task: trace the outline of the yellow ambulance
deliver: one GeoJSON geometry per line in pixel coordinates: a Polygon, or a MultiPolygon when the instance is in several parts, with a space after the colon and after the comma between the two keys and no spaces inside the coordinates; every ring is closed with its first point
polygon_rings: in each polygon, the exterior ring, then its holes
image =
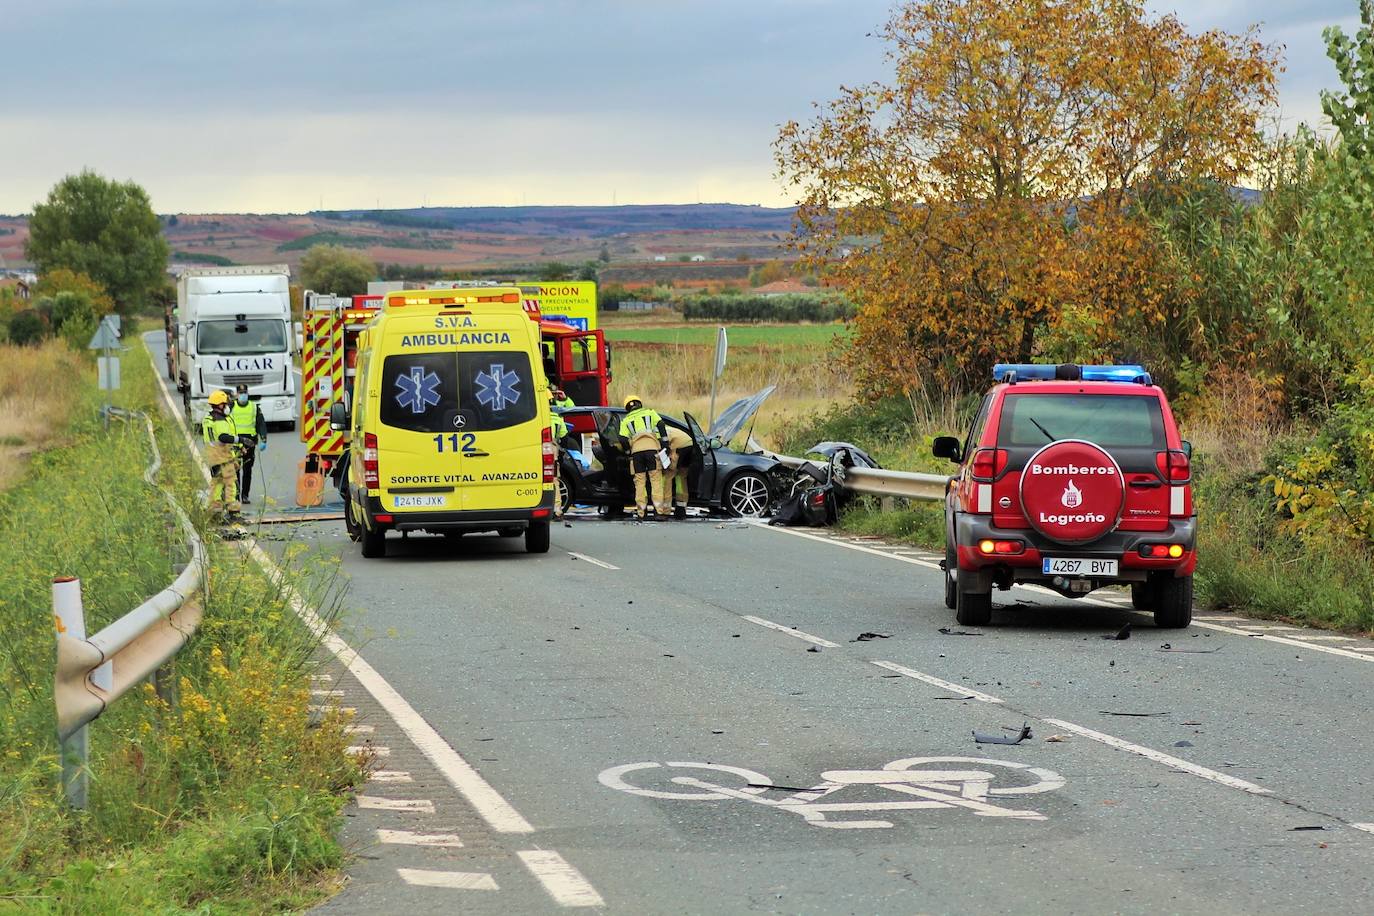
{"type": "Polygon", "coordinates": [[[419,531],[451,535],[492,530],[505,537],[524,536],[526,551],[541,554],[549,549],[557,459],[551,434],[548,384],[540,361],[540,326],[526,314],[519,287],[464,288],[387,293],[379,314],[358,337],[352,398],[331,408],[331,427],[349,431],[348,458],[340,481],[348,531],[366,557],[384,557],[387,531],[419,531]]]}

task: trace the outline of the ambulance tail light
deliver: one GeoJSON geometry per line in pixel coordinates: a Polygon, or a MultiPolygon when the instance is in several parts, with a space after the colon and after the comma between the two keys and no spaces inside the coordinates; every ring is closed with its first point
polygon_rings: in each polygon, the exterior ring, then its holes
{"type": "Polygon", "coordinates": [[[365,486],[370,489],[379,489],[378,449],[377,436],[372,433],[364,433],[363,465],[365,486]]]}
{"type": "Polygon", "coordinates": [[[974,453],[971,464],[971,476],[975,481],[984,482],[992,482],[1006,467],[1008,460],[1007,450],[991,448],[979,448],[974,453]]]}
{"type": "Polygon", "coordinates": [[[1170,450],[1156,453],[1156,461],[1160,474],[1168,483],[1177,485],[1189,482],[1191,477],[1190,459],[1186,453],[1180,450],[1170,450]]]}
{"type": "Polygon", "coordinates": [[[556,451],[552,436],[552,431],[551,427],[545,427],[542,432],[543,472],[543,482],[547,484],[555,482],[556,474],[556,451]]]}

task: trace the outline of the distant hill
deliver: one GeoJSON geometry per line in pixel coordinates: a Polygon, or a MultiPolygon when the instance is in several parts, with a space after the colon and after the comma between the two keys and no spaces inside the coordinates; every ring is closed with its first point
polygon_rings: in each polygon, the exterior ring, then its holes
{"type": "Polygon", "coordinates": [[[443,229],[474,232],[489,232],[528,236],[587,236],[600,237],[651,232],[722,230],[769,233],[785,233],[791,230],[795,209],[727,204],[689,204],[685,205],[634,205],[591,207],[571,206],[487,207],[427,207],[391,210],[314,211],[309,216],[334,221],[352,221],[419,229],[443,229]]]}

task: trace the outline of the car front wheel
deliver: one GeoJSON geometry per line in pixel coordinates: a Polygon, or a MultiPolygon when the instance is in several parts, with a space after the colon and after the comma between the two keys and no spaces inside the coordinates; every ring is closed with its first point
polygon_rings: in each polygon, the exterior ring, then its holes
{"type": "Polygon", "coordinates": [[[725,507],[731,515],[739,517],[760,517],[765,513],[771,500],[771,496],[767,481],[762,475],[752,471],[745,471],[733,478],[727,486],[724,496],[725,507]]]}
{"type": "Polygon", "coordinates": [[[947,545],[945,556],[944,573],[944,598],[945,606],[949,609],[957,609],[957,558],[956,553],[952,545],[947,545]]]}

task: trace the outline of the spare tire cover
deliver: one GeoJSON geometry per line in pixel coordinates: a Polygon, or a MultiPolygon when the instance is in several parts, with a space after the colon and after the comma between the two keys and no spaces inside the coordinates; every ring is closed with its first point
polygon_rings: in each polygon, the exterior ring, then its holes
{"type": "Polygon", "coordinates": [[[1116,528],[1124,509],[1125,486],[1121,470],[1112,456],[1096,444],[1081,440],[1060,440],[1045,446],[1028,460],[1020,479],[1021,502],[1031,527],[1057,543],[1072,545],[1087,544],[1104,536],[1116,528]]]}

